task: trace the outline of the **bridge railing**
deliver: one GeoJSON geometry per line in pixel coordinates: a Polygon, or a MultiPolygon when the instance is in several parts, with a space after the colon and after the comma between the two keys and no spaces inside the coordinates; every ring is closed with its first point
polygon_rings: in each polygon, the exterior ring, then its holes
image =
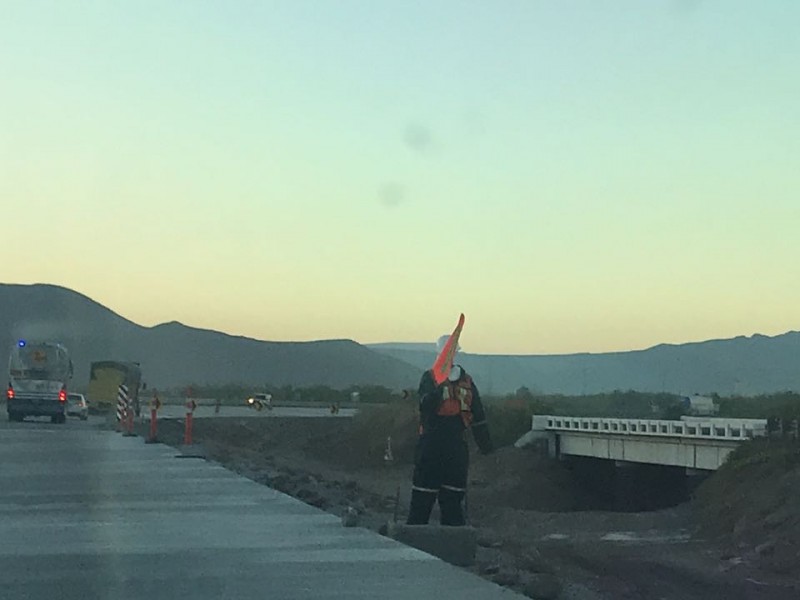
{"type": "Polygon", "coordinates": [[[548,415],[533,415],[532,430],[537,431],[571,432],[582,434],[660,437],[665,438],[679,438],[729,440],[739,441],[767,435],[767,419],[731,419],[688,417],[682,420],[663,420],[608,418],[576,417],[548,415]]]}

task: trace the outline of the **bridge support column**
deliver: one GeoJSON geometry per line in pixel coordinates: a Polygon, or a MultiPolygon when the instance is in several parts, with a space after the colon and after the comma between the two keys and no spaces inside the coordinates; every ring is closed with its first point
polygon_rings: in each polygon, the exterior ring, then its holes
{"type": "Polygon", "coordinates": [[[547,444],[548,454],[550,458],[561,458],[560,445],[560,439],[558,434],[554,433],[549,433],[547,439],[547,444]]]}
{"type": "Polygon", "coordinates": [[[632,512],[641,510],[637,490],[637,486],[638,465],[623,461],[615,461],[613,496],[613,507],[615,511],[626,512],[632,512]]]}

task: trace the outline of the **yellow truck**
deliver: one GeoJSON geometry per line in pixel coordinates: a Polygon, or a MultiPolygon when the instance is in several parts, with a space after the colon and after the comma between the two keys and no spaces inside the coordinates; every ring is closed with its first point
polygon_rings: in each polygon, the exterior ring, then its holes
{"type": "Polygon", "coordinates": [[[100,361],[91,363],[89,384],[87,392],[87,401],[92,412],[107,412],[115,409],[117,403],[118,389],[121,384],[125,384],[128,389],[128,396],[136,415],[140,415],[141,409],[139,401],[139,392],[141,385],[141,369],[139,363],[131,362],[100,361]]]}

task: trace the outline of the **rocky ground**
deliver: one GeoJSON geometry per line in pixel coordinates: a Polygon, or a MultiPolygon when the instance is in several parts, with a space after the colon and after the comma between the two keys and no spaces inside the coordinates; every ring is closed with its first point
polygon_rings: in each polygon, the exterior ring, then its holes
{"type": "MultiPolygon", "coordinates": [[[[579,510],[587,505],[586,495],[563,466],[532,451],[505,447],[488,456],[475,455],[471,469],[467,514],[479,533],[477,564],[470,569],[483,577],[536,598],[560,598],[578,600],[702,600],[797,600],[800,596],[800,566],[777,573],[763,570],[747,553],[725,547],[698,534],[689,505],[649,513],[619,513],[579,510]]],[[[195,441],[205,447],[208,457],[241,474],[334,514],[358,513],[358,525],[379,531],[391,520],[405,520],[411,472],[407,449],[399,448],[394,461],[387,462],[374,451],[362,451],[350,419],[307,418],[285,419],[219,419],[195,420],[195,441]]],[[[182,424],[176,421],[160,422],[159,440],[177,446],[182,442],[182,424]]]]}

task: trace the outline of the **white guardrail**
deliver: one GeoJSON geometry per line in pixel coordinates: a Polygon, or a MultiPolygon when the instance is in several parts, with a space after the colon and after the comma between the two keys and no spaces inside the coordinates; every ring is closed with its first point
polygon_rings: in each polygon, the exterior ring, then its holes
{"type": "Polygon", "coordinates": [[[731,419],[696,417],[686,417],[681,420],[660,420],[576,417],[545,415],[534,415],[532,419],[532,430],[537,431],[568,432],[586,434],[661,437],[722,440],[743,440],[767,435],[767,419],[731,419]]]}

